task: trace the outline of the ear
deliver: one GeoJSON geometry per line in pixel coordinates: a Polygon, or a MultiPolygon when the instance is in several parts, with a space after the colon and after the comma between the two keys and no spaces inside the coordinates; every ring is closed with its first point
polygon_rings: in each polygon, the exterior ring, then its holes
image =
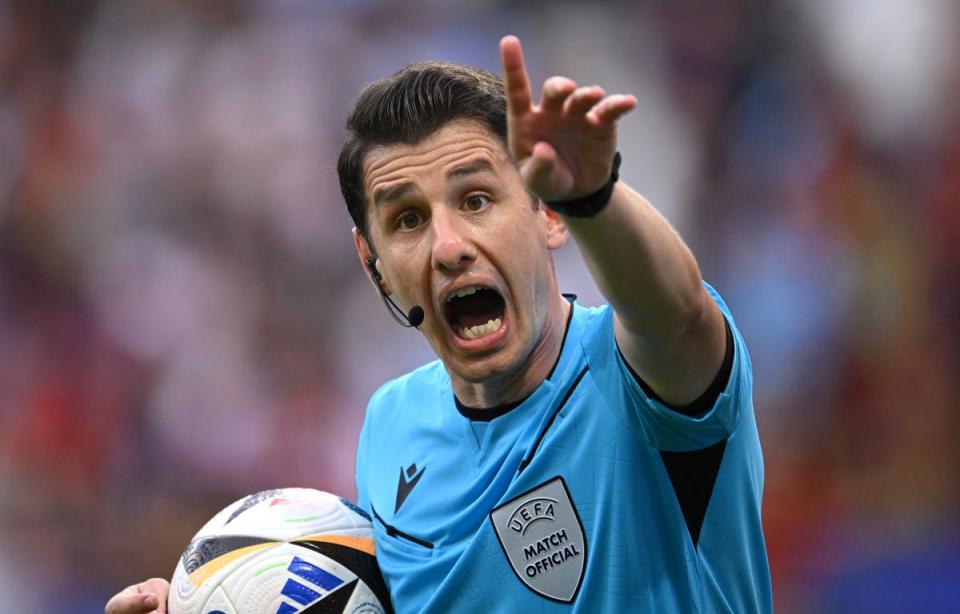
{"type": "Polygon", "coordinates": [[[360,234],[354,226],[352,233],[358,256],[365,274],[374,286],[376,288],[386,294],[390,294],[388,286],[383,279],[382,271],[379,268],[380,264],[369,245],[367,239],[360,234]],[[379,281],[374,275],[375,270],[380,277],[379,281]]]}
{"type": "Polygon", "coordinates": [[[560,214],[554,211],[541,201],[540,207],[546,217],[546,231],[547,245],[549,249],[554,250],[559,249],[567,242],[569,235],[568,229],[560,214]]]}

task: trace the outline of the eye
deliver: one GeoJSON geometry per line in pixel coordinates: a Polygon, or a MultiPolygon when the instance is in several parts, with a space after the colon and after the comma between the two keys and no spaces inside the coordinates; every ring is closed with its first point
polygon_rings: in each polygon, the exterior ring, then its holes
{"type": "Polygon", "coordinates": [[[464,208],[469,211],[474,212],[480,211],[490,204],[490,198],[483,194],[472,194],[467,196],[464,202],[464,208]]]}
{"type": "Polygon", "coordinates": [[[420,212],[414,211],[407,211],[400,214],[395,220],[394,225],[397,230],[406,231],[416,229],[423,222],[423,216],[420,212]]]}

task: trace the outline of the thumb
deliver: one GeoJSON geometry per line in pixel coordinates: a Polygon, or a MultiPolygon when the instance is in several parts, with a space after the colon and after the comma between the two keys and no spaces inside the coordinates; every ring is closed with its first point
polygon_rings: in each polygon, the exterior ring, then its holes
{"type": "Polygon", "coordinates": [[[530,156],[520,167],[521,177],[528,188],[540,197],[547,200],[554,200],[561,199],[572,187],[572,176],[559,157],[553,146],[546,142],[540,141],[534,147],[530,156]]]}
{"type": "Polygon", "coordinates": [[[109,600],[105,607],[105,614],[145,614],[153,612],[160,614],[167,614],[166,602],[169,591],[169,584],[164,578],[155,578],[128,587],[109,600]]]}

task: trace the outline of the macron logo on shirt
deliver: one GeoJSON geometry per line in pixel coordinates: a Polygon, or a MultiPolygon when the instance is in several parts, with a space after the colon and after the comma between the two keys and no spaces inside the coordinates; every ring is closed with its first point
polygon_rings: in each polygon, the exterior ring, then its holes
{"type": "Polygon", "coordinates": [[[417,484],[421,478],[425,470],[425,465],[418,473],[416,463],[412,463],[405,471],[401,466],[397,490],[395,512],[397,512],[417,484]]]}

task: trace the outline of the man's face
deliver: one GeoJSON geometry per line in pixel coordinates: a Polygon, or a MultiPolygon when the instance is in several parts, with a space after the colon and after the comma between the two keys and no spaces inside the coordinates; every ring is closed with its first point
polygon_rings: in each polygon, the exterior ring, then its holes
{"type": "Polygon", "coordinates": [[[362,259],[369,258],[371,246],[376,253],[384,289],[407,308],[420,304],[426,315],[420,329],[450,372],[468,382],[479,383],[513,374],[523,367],[544,335],[549,310],[558,292],[550,251],[559,248],[568,236],[561,220],[544,207],[536,207],[503,145],[483,124],[468,119],[450,122],[422,142],[414,145],[400,144],[373,148],[364,162],[364,185],[368,200],[368,228],[372,246],[357,237],[357,248],[362,259]]]}

